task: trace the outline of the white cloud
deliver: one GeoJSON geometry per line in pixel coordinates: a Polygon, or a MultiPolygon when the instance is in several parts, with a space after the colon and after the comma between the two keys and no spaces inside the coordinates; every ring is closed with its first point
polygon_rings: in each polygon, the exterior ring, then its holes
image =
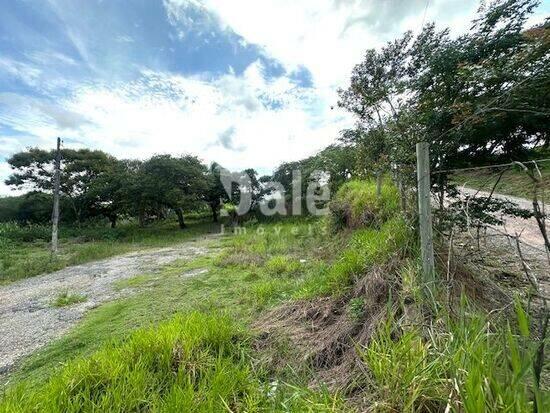
{"type": "Polygon", "coordinates": [[[333,111],[310,89],[297,87],[287,76],[268,81],[261,63],[257,61],[251,64],[242,75],[228,74],[214,79],[143,70],[140,78],[132,82],[109,85],[85,85],[76,87],[71,97],[58,102],[59,106],[41,102],[41,107],[35,100],[26,100],[16,95],[5,95],[11,102],[10,110],[3,110],[0,121],[16,130],[38,137],[40,146],[48,145],[54,136],[60,135],[81,141],[87,146],[104,150],[119,157],[146,158],[155,153],[187,153],[198,154],[207,162],[216,161],[231,169],[243,169],[247,167],[268,170],[285,160],[295,160],[308,156],[332,142],[341,128],[349,126],[353,120],[338,110],[333,111]],[[229,129],[231,133],[230,140],[220,144],[229,129]],[[73,119],[72,115],[85,114],[85,118],[73,119]]]}
{"type": "MultiPolygon", "coordinates": [[[[243,37],[249,43],[260,45],[268,54],[282,62],[290,72],[302,64],[311,71],[317,88],[329,90],[321,92],[331,94],[337,86],[344,86],[354,65],[358,63],[367,48],[378,47],[405,30],[419,30],[426,10],[426,20],[433,20],[445,26],[449,25],[457,31],[463,31],[469,27],[463,23],[469,20],[478,5],[478,0],[432,0],[426,9],[427,0],[259,0],[203,0],[202,5],[219,17],[221,22],[243,37]]],[[[164,0],[171,11],[186,6],[187,0],[164,0]]],[[[195,5],[198,0],[192,0],[195,5]]]]}
{"type": "Polygon", "coordinates": [[[18,79],[31,86],[38,86],[42,74],[42,70],[33,65],[28,64],[4,57],[0,57],[0,73],[3,72],[12,77],[18,79]]]}

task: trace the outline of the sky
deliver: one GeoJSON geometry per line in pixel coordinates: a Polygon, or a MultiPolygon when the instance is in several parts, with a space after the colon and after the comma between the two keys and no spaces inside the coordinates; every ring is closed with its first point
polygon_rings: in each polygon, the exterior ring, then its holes
{"type": "MultiPolygon", "coordinates": [[[[366,49],[379,47],[409,29],[418,32],[424,22],[433,21],[440,27],[450,27],[454,34],[466,30],[479,4],[478,0],[0,0],[0,195],[11,193],[3,181],[11,173],[6,159],[14,153],[29,147],[54,148],[56,136],[62,136],[65,147],[101,149],[120,158],[145,158],[162,153],[198,155],[205,163],[216,161],[232,171],[252,167],[262,174],[270,172],[283,161],[297,160],[311,155],[337,140],[340,130],[353,126],[353,118],[337,106],[337,89],[346,87],[353,66],[360,62],[366,49]]],[[[550,15],[550,0],[544,0],[534,19],[550,15]]]]}

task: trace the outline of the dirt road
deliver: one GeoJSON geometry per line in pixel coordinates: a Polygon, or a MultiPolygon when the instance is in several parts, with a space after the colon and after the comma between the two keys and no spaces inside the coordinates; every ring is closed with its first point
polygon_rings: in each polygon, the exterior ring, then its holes
{"type": "MultiPolygon", "coordinates": [[[[505,224],[504,228],[499,228],[502,230],[513,236],[520,233],[520,237],[523,242],[544,252],[544,241],[536,221],[535,218],[525,219],[509,216],[504,217],[505,224]]],[[[522,208],[533,212],[533,206],[532,202],[526,199],[500,194],[493,194],[493,198],[511,201],[517,204],[522,208]]],[[[478,191],[470,188],[460,187],[461,192],[472,196],[474,195],[486,197],[490,194],[484,191],[478,191]]],[[[547,220],[547,226],[550,231],[550,220],[547,220]]]]}
{"type": "Polygon", "coordinates": [[[175,260],[195,257],[207,253],[207,249],[203,243],[190,241],[174,247],[133,253],[68,268],[53,273],[22,280],[0,288],[0,375],[7,372],[23,357],[30,354],[66,332],[90,309],[96,307],[101,303],[119,297],[122,293],[114,289],[113,282],[120,280],[130,278],[140,274],[154,271],[175,260]],[[86,295],[86,301],[61,308],[53,307],[52,302],[64,291],[74,294],[86,295]]]}

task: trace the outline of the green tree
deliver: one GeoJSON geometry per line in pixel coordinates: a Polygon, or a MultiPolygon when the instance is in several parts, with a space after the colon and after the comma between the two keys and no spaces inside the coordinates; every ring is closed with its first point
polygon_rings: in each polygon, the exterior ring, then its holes
{"type": "Polygon", "coordinates": [[[207,169],[198,158],[190,155],[175,157],[168,155],[157,155],[144,162],[141,166],[138,175],[138,186],[140,194],[140,202],[142,206],[158,205],[168,207],[176,213],[181,230],[186,227],[183,212],[187,210],[192,210],[204,205],[203,202],[208,189],[207,174],[207,169]]]}
{"type": "Polygon", "coordinates": [[[208,170],[207,179],[207,189],[205,195],[205,199],[211,210],[213,222],[217,223],[222,203],[230,201],[229,197],[223,186],[221,179],[221,173],[223,169],[220,165],[213,161],[208,170]]]}
{"type": "Polygon", "coordinates": [[[399,165],[410,164],[414,159],[414,144],[421,140],[431,142],[432,168],[445,169],[486,162],[497,155],[511,159],[521,159],[527,148],[538,145],[548,145],[550,122],[550,74],[547,69],[550,63],[549,22],[526,30],[525,23],[539,1],[533,0],[498,0],[480,8],[478,16],[469,32],[456,38],[451,38],[447,29],[438,31],[434,24],[428,24],[416,38],[408,32],[379,50],[368,50],[363,61],[354,68],[349,88],[341,91],[339,104],[357,115],[357,131],[347,134],[348,141],[365,151],[362,157],[364,162],[378,161],[399,165]]]}
{"type": "Polygon", "coordinates": [[[101,215],[109,219],[112,228],[115,228],[119,217],[124,214],[130,215],[136,211],[135,204],[136,199],[135,192],[138,188],[136,179],[141,162],[133,160],[118,160],[111,163],[108,168],[91,182],[86,192],[84,201],[86,205],[86,209],[90,217],[101,215]]]}
{"type": "MultiPolygon", "coordinates": [[[[90,215],[90,211],[85,209],[88,205],[88,193],[94,181],[100,179],[105,174],[109,173],[117,162],[115,158],[101,151],[84,149],[77,150],[69,149],[62,149],[61,194],[66,198],[73,212],[75,219],[79,221],[90,215]]],[[[21,189],[28,189],[32,191],[50,192],[53,188],[53,165],[55,157],[55,150],[48,151],[36,148],[32,148],[27,151],[17,153],[7,160],[14,172],[6,181],[6,184],[21,189]]]]}

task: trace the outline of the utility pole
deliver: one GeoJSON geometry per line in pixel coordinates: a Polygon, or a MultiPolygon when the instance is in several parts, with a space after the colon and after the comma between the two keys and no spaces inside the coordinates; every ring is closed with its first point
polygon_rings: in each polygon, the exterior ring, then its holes
{"type": "Polygon", "coordinates": [[[58,251],[58,229],[59,217],[60,177],[61,155],[61,140],[58,136],[57,141],[57,146],[55,159],[54,166],[53,199],[52,224],[52,239],[51,244],[52,254],[56,254],[58,251]]]}
{"type": "Polygon", "coordinates": [[[419,210],[419,224],[421,243],[422,264],[423,270],[423,281],[428,287],[435,279],[433,236],[431,209],[431,191],[430,168],[429,143],[425,142],[421,142],[416,144],[417,166],[418,206],[419,210]]]}

